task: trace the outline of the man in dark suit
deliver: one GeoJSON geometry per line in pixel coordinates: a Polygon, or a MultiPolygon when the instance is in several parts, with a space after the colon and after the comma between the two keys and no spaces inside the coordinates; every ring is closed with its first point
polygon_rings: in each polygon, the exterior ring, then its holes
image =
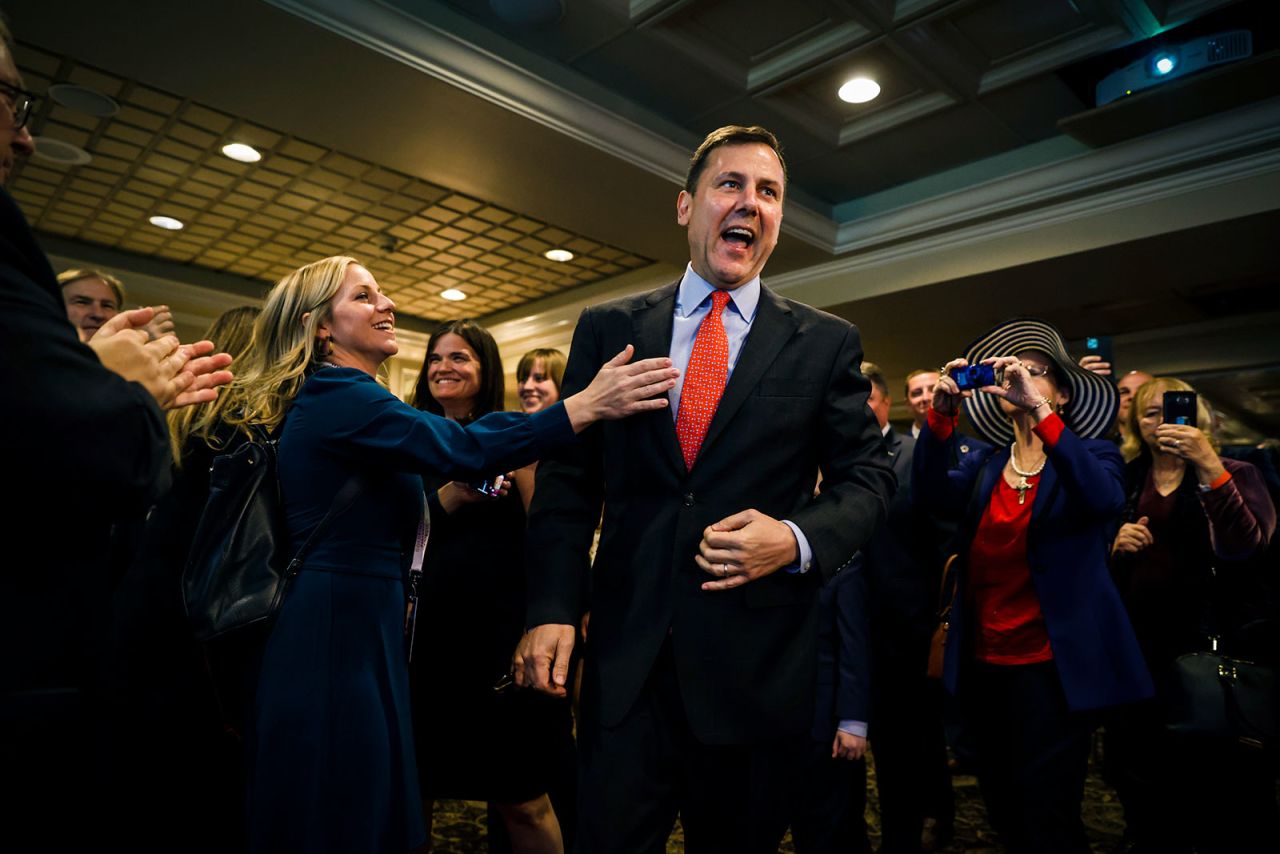
{"type": "MultiPolygon", "coordinates": [[[[915,439],[890,427],[888,418],[891,401],[886,380],[878,367],[865,362],[861,369],[873,386],[870,405],[883,431],[885,446],[900,487],[889,505],[887,521],[860,553],[858,563],[867,577],[870,605],[871,690],[874,698],[870,729],[881,815],[881,852],[920,852],[926,819],[932,819],[931,830],[937,837],[927,847],[940,846],[951,836],[954,806],[942,719],[942,696],[939,686],[925,676],[937,605],[943,554],[940,548],[943,535],[931,518],[913,505],[911,490],[911,470],[915,439]]],[[[907,377],[908,390],[923,376],[928,382],[927,396],[931,399],[937,373],[918,371],[907,377]]]]}
{"type": "MultiPolygon", "coordinates": [[[[63,851],[103,837],[94,815],[99,795],[80,798],[85,820],[67,822],[67,785],[93,789],[91,735],[95,720],[86,702],[110,591],[104,560],[112,521],[131,509],[139,510],[169,458],[168,435],[162,409],[212,399],[216,385],[230,381],[227,356],[199,358],[212,346],[180,347],[174,337],[150,342],[140,328],[154,317],[151,308],[122,313],[102,328],[91,345],[81,343],[67,316],[53,271],[13,198],[0,186],[0,388],[4,392],[5,416],[0,422],[0,446],[7,450],[6,487],[12,498],[0,520],[0,537],[8,546],[0,578],[0,768],[4,769],[0,798],[5,805],[6,839],[26,840],[24,833],[40,833],[38,848],[63,851]]],[[[35,151],[27,125],[38,97],[26,90],[13,58],[13,42],[0,18],[0,185],[4,184],[17,159],[35,151]]]]}
{"type": "Polygon", "coordinates": [[[795,807],[791,822],[792,841],[798,854],[824,854],[837,851],[846,854],[871,854],[865,819],[867,722],[870,717],[869,601],[866,575],[858,557],[822,587],[819,600],[818,677],[810,750],[801,785],[794,792],[795,807]]]}
{"type": "Polygon", "coordinates": [[[542,462],[528,527],[529,631],[517,653],[521,681],[563,695],[579,617],[591,610],[582,693],[579,851],[660,852],[679,812],[690,851],[773,851],[784,831],[796,776],[805,756],[815,683],[816,591],[856,552],[882,519],[894,482],[869,410],[858,331],[847,322],[775,295],[758,278],[777,241],[787,177],[776,139],[764,128],[727,127],[711,133],[695,153],[676,207],[678,223],[687,228],[691,262],[680,282],[585,310],[578,324],[563,385],[566,394],[580,388],[603,359],[634,342],[638,357],[669,355],[682,376],[670,395],[671,409],[592,430],[577,447],[542,462]],[[593,569],[586,555],[603,505],[603,533],[593,569]],[[824,478],[821,496],[812,495],[819,469],[824,478]]]}

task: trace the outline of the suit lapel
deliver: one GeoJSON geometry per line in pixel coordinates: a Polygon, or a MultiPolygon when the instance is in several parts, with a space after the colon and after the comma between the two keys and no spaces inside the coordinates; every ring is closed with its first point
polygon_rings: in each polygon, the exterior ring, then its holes
{"type": "Polygon", "coordinates": [[[902,436],[890,426],[889,432],[884,435],[884,441],[889,455],[896,460],[900,455],[902,443],[902,436]]]}
{"type": "Polygon", "coordinates": [[[1041,472],[1033,502],[1032,519],[1037,519],[1045,509],[1052,503],[1053,495],[1058,487],[1056,475],[1052,466],[1047,461],[1041,472]]]}
{"type": "Polygon", "coordinates": [[[910,467],[903,454],[903,442],[902,435],[892,428],[885,437],[885,441],[888,453],[891,459],[891,465],[900,482],[905,477],[910,477],[910,467]]]}
{"type": "MultiPolygon", "coordinates": [[[[633,361],[648,358],[670,356],[675,297],[679,281],[673,284],[655,291],[648,295],[644,307],[633,315],[633,341],[636,351],[633,361]]],[[[653,427],[656,441],[669,461],[683,474],[685,468],[670,408],[653,413],[649,420],[653,427]]]]}
{"type": "MultiPolygon", "coordinates": [[[[993,492],[997,484],[998,478],[1003,477],[1003,470],[1009,458],[1009,449],[1005,448],[994,453],[983,467],[979,487],[974,495],[970,513],[970,517],[973,521],[973,530],[975,531],[986,509],[990,504],[993,492]]],[[[971,535],[968,539],[973,540],[971,535]]]]}
{"type": "Polygon", "coordinates": [[[796,331],[797,323],[785,302],[762,285],[756,315],[731,376],[708,429],[699,453],[700,457],[705,454],[755,388],[766,369],[773,363],[781,349],[796,331]]]}

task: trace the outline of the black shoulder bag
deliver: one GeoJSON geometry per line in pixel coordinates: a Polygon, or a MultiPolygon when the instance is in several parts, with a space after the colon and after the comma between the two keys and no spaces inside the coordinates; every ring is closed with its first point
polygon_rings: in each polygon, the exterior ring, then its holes
{"type": "MultiPolygon", "coordinates": [[[[1208,639],[1208,650],[1181,655],[1174,662],[1166,720],[1167,729],[1176,735],[1211,739],[1253,750],[1275,751],[1280,745],[1280,682],[1275,668],[1264,664],[1230,656],[1220,649],[1219,629],[1211,622],[1213,632],[1208,639]]],[[[1211,567],[1213,590],[1217,593],[1216,571],[1211,567]]],[[[1212,615],[1215,598],[1211,594],[1208,604],[1212,615]]]]}
{"type": "Polygon", "coordinates": [[[287,527],[284,523],[277,468],[277,439],[254,427],[252,438],[230,453],[216,457],[212,463],[209,494],[195,532],[182,575],[184,607],[195,639],[204,643],[255,626],[270,626],[280,609],[289,586],[313,546],[321,539],[330,522],[349,507],[363,486],[359,476],[352,476],[335,496],[325,516],[298,551],[289,554],[287,527]]]}

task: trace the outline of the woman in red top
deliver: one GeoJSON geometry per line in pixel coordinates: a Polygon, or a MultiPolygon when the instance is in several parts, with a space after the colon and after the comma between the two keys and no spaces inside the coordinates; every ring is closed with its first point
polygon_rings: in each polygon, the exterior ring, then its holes
{"type": "Polygon", "coordinates": [[[1119,397],[1108,381],[1075,366],[1056,328],[1027,317],[998,325],[943,368],[914,459],[914,495],[934,512],[961,519],[957,584],[943,674],[947,687],[958,694],[979,747],[979,778],[990,821],[1010,852],[1088,852],[1080,811],[1094,710],[1149,696],[1152,685],[1107,567],[1108,546],[1124,502],[1122,458],[1113,444],[1094,438],[1105,433],[1115,415],[1119,397]],[[992,445],[953,460],[954,426],[962,401],[974,429],[992,445]],[[961,393],[949,371],[974,364],[992,365],[1002,382],[961,393]]]}

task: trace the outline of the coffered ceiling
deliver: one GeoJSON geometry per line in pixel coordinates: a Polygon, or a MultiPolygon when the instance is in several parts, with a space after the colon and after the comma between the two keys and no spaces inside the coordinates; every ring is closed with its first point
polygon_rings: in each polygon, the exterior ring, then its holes
{"type": "Polygon", "coordinates": [[[834,207],[949,168],[999,154],[1057,135],[1056,119],[1090,107],[1054,73],[1075,61],[1153,34],[1217,3],[1171,4],[1159,15],[1152,4],[1079,0],[1027,0],[863,2],[832,0],[649,0],[566,3],[564,18],[554,27],[519,27],[506,24],[487,0],[453,0],[435,4],[406,0],[388,0],[387,4],[428,23],[458,28],[445,14],[452,11],[479,30],[510,41],[569,74],[577,74],[684,129],[692,138],[725,123],[751,121],[774,128],[787,146],[793,178],[820,208],[834,207]],[[869,103],[852,105],[835,97],[840,84],[857,75],[879,80],[882,94],[869,103]],[[891,133],[910,124],[911,133],[891,133]]]}
{"type": "Polygon", "coordinates": [[[485,315],[648,265],[648,260],[510,210],[236,116],[24,43],[17,48],[17,62],[28,86],[39,92],[60,81],[90,87],[120,103],[117,114],[103,118],[46,100],[31,122],[36,136],[83,148],[93,160],[74,169],[38,155],[15,168],[13,193],[36,228],[46,234],[272,282],[298,266],[300,259],[351,253],[369,265],[403,312],[427,318],[485,315]],[[265,157],[258,163],[242,163],[221,154],[221,146],[232,141],[254,145],[265,157]],[[151,215],[174,217],[186,225],[178,232],[150,225],[151,215]],[[574,253],[569,262],[549,261],[543,253],[556,247],[574,253]],[[440,297],[444,290],[461,289],[468,297],[460,303],[440,297]]]}

